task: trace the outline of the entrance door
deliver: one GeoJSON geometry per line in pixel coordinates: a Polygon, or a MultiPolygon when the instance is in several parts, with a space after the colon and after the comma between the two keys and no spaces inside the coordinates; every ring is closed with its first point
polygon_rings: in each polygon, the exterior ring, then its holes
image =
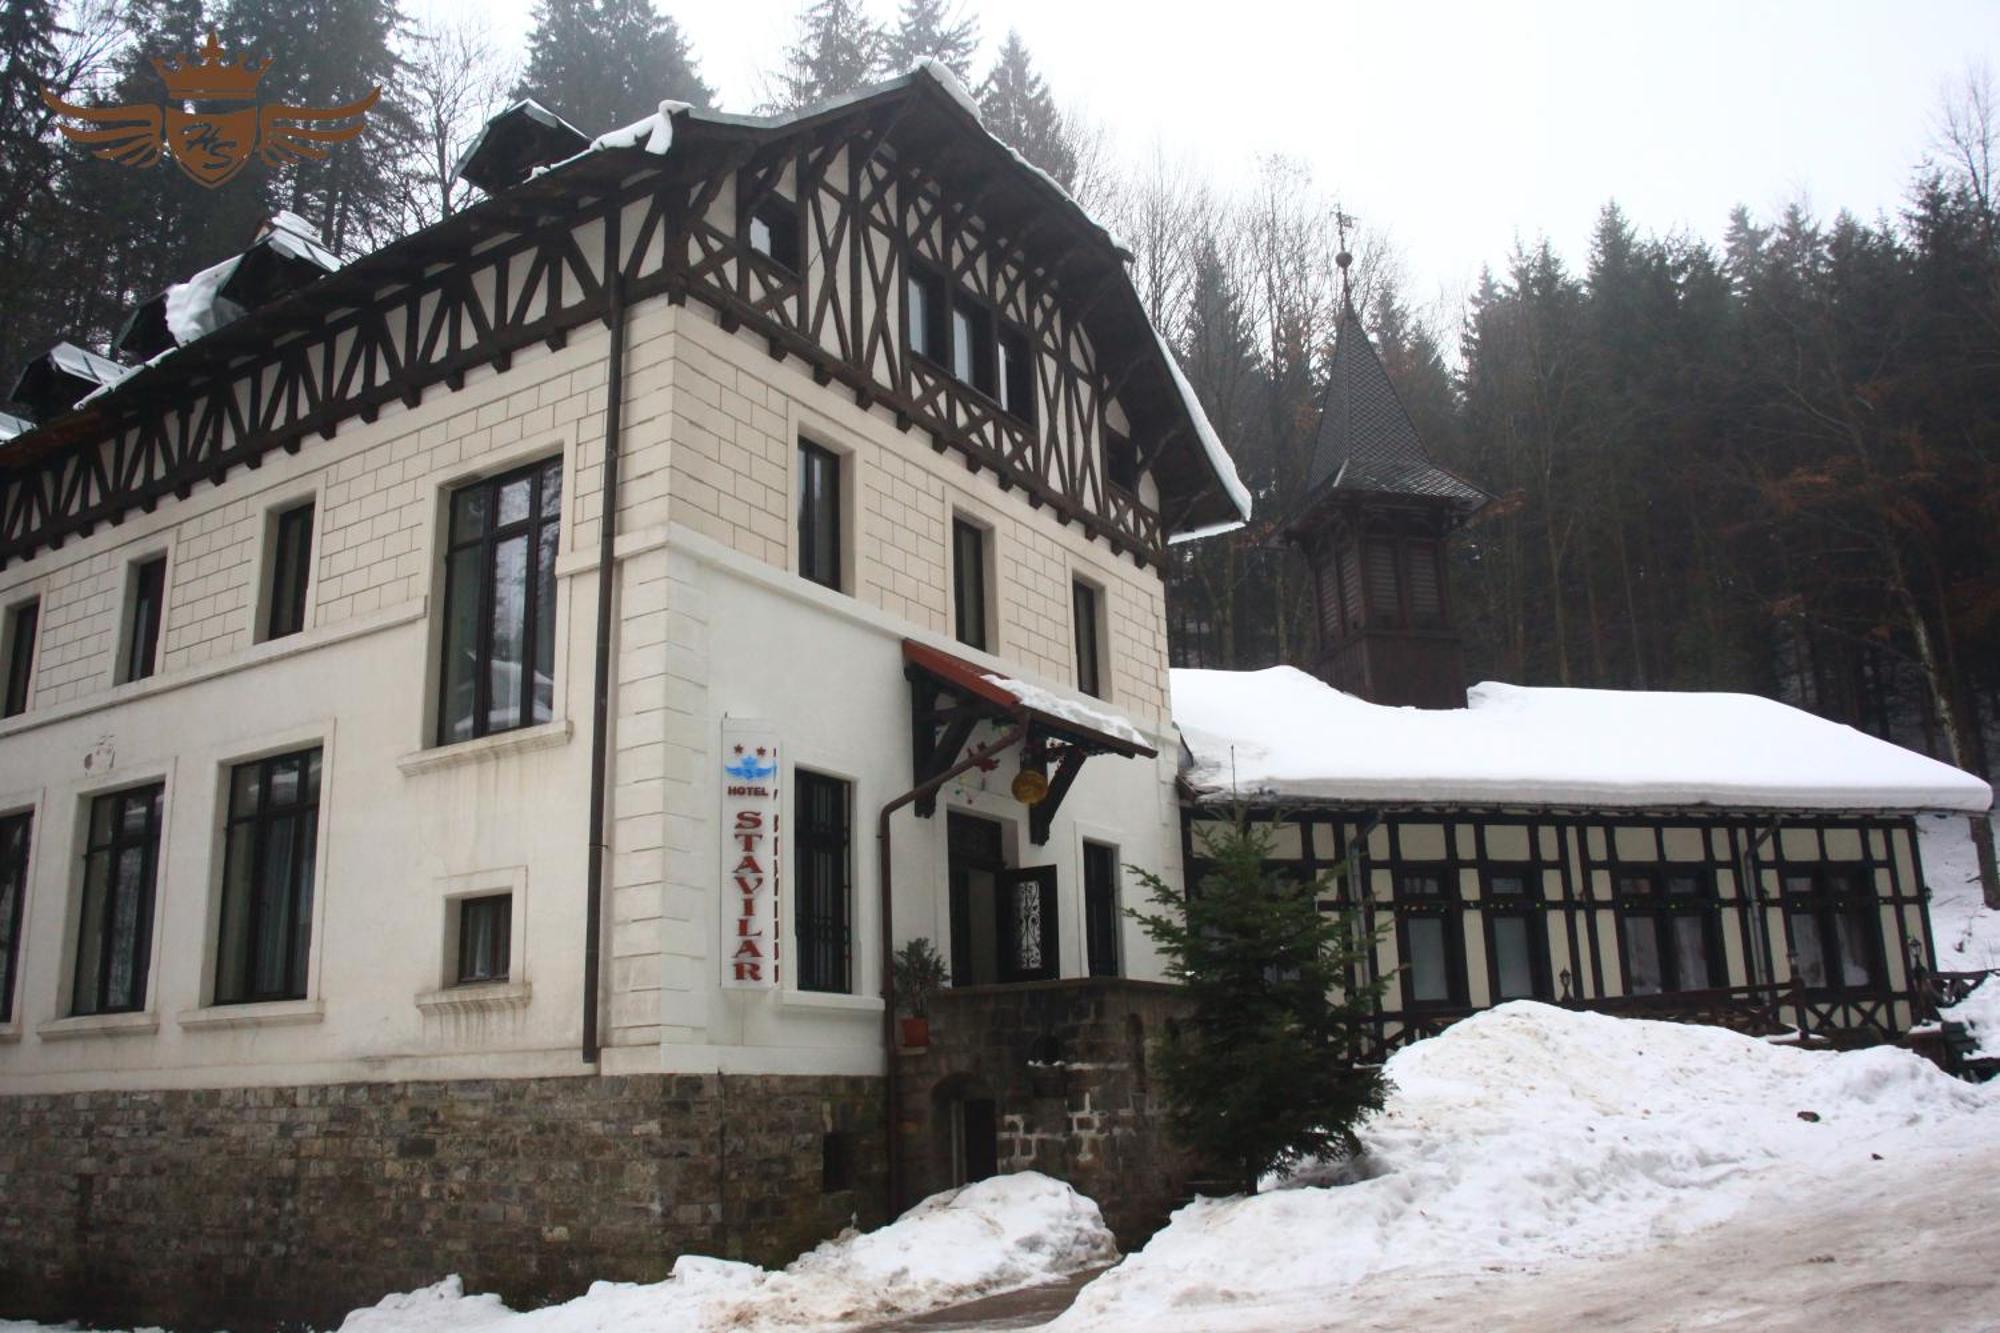
{"type": "Polygon", "coordinates": [[[1000,891],[1000,878],[1006,873],[1002,828],[996,821],[955,811],[949,813],[947,822],[951,937],[951,984],[957,986],[992,984],[1000,979],[998,941],[993,928],[1004,895],[1000,891]]]}
{"type": "Polygon", "coordinates": [[[951,1104],[952,1152],[953,1185],[963,1185],[990,1178],[998,1173],[996,1106],[992,1099],[958,1099],[951,1104]]]}
{"type": "Polygon", "coordinates": [[[1055,867],[1039,867],[1008,871],[1000,879],[997,926],[999,981],[1022,982],[1057,978],[1058,943],[1056,894],[1057,882],[1055,867]]]}

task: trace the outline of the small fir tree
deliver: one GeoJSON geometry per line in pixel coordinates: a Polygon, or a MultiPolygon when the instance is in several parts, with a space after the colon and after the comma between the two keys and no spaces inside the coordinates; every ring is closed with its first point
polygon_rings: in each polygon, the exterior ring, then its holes
{"type": "Polygon", "coordinates": [[[660,13],[651,0],[538,0],[528,41],[526,64],[513,96],[534,98],[588,134],[597,135],[651,114],[662,100],[680,100],[702,107],[713,103],[715,91],[701,78],[693,52],[673,17],[660,13]]]}
{"type": "Polygon", "coordinates": [[[798,15],[798,40],[786,50],[784,67],[775,75],[769,106],[773,111],[796,111],[860,89],[876,76],[883,51],[883,33],[856,0],[813,0],[798,15]]]}
{"type": "Polygon", "coordinates": [[[1352,1058],[1359,1023],[1374,1012],[1382,983],[1364,981],[1373,944],[1351,913],[1323,914],[1317,903],[1332,890],[1325,878],[1302,885],[1266,869],[1271,835],[1241,819],[1225,830],[1201,836],[1207,870],[1193,891],[1177,889],[1154,875],[1141,873],[1159,912],[1132,913],[1167,960],[1167,975],[1184,986],[1194,1007],[1175,1038],[1160,1044],[1157,1064],[1168,1096],[1173,1133],[1202,1160],[1253,1190],[1260,1175],[1336,1151],[1357,1152],[1356,1126],[1382,1105],[1386,1084],[1379,1068],[1359,1066],[1352,1058]]]}
{"type": "Polygon", "coordinates": [[[1010,31],[977,95],[985,128],[1067,189],[1074,181],[1079,162],[1069,129],[1043,77],[1034,69],[1027,47],[1017,32],[1010,31]]]}
{"type": "Polygon", "coordinates": [[[946,0],[904,0],[896,26],[883,35],[883,65],[889,73],[901,73],[925,59],[936,59],[964,81],[970,80],[970,64],[979,46],[978,21],[946,0]]]}

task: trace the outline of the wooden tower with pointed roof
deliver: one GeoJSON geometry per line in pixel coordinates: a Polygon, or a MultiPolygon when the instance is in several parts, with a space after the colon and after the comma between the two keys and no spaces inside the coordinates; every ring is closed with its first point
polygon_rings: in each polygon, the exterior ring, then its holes
{"type": "MultiPolygon", "coordinates": [[[[1336,688],[1384,705],[1456,709],[1466,703],[1462,646],[1451,615],[1445,546],[1450,535],[1491,496],[1437,463],[1428,455],[1350,301],[1345,302],[1307,482],[1307,498],[1287,524],[1285,535],[1305,553],[1314,579],[1316,644],[1313,672],[1336,688]]],[[[1338,260],[1344,271],[1351,259],[1343,250],[1338,260]]]]}

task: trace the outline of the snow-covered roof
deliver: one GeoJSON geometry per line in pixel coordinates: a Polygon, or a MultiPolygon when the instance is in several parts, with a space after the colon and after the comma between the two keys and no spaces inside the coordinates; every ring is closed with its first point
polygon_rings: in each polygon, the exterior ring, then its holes
{"type": "Polygon", "coordinates": [[[100,386],[108,386],[116,383],[130,373],[130,368],[64,340],[54,345],[47,354],[50,363],[64,373],[100,386]]]}
{"type": "Polygon", "coordinates": [[[24,418],[0,411],[0,441],[9,440],[33,427],[33,423],[24,418]]]}
{"type": "Polygon", "coordinates": [[[1488,682],[1472,687],[1464,709],[1387,708],[1338,691],[1295,668],[1279,667],[1255,672],[1173,670],[1172,712],[1194,761],[1188,780],[1205,795],[1279,801],[1646,809],[1704,807],[1782,810],[1987,810],[1993,794],[1986,783],[1958,769],[1778,702],[1751,695],[1520,687],[1488,682]]]}

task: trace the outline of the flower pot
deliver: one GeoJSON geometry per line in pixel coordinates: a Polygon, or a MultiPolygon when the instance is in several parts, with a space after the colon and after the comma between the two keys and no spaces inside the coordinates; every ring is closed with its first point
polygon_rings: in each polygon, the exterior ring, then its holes
{"type": "Polygon", "coordinates": [[[930,1043],[930,1032],[928,1018],[911,1016],[900,1019],[901,1045],[906,1048],[917,1049],[927,1048],[930,1043]]]}

